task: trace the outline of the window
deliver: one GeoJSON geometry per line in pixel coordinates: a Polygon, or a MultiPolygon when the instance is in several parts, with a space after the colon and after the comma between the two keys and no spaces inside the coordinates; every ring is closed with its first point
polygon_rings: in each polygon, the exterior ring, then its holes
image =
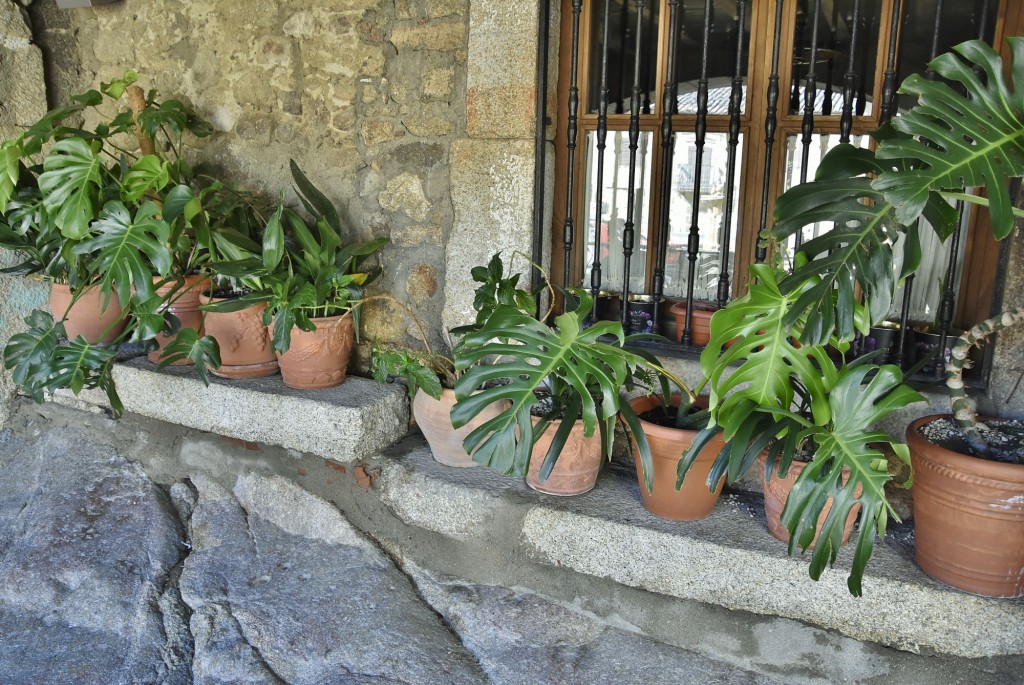
{"type": "MultiPolygon", "coordinates": [[[[744,291],[748,265],[760,258],[756,236],[770,219],[775,197],[813,174],[822,156],[841,141],[870,146],[869,132],[910,103],[898,95],[886,105],[886,71],[892,68],[895,86],[912,72],[924,72],[931,57],[962,41],[979,37],[999,45],[1024,27],[1024,11],[1012,0],[671,0],[589,0],[578,4],[578,41],[574,41],[574,2],[563,0],[552,271],[556,281],[612,293],[666,297],[666,305],[679,301],[721,304],[744,291]],[[569,105],[575,80],[580,102],[575,115],[569,105]],[[777,82],[777,105],[772,112],[769,93],[777,82]],[[630,144],[630,127],[636,132],[636,146],[630,144]]],[[[964,290],[953,326],[983,318],[991,302],[997,253],[986,230],[971,231],[979,216],[966,216],[956,254],[955,286],[964,290]]],[[[910,321],[935,318],[951,247],[933,242],[906,301],[910,321]]]]}

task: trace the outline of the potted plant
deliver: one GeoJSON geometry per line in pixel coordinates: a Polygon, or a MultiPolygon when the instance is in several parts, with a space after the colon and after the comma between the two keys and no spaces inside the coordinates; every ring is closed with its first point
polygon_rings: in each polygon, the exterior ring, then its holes
{"type": "Polygon", "coordinates": [[[644,333],[625,337],[620,323],[605,320],[586,326],[592,305],[591,297],[582,289],[568,289],[564,300],[577,305],[554,319],[554,327],[548,327],[523,307],[500,303],[484,313],[476,327],[465,334],[456,350],[456,370],[464,372],[455,387],[457,401],[451,413],[453,427],[462,427],[486,407],[502,401],[509,402],[499,415],[472,431],[463,444],[474,460],[510,475],[525,476],[530,487],[551,494],[578,494],[593,489],[602,462],[610,456],[615,426],[620,424],[637,446],[638,455],[652,475],[650,449],[634,411],[619,393],[636,385],[660,383],[667,396],[669,374],[645,351],[629,347],[632,342],[653,337],[644,333]]]}
{"type": "MultiPolygon", "coordinates": [[[[476,428],[497,415],[508,402],[503,401],[488,406],[463,426],[456,428],[452,425],[451,411],[456,401],[454,386],[462,372],[456,371],[454,359],[435,352],[431,349],[421,323],[408,307],[387,295],[368,298],[384,297],[399,305],[413,321],[424,344],[425,352],[419,352],[399,348],[374,346],[371,368],[374,377],[379,383],[401,377],[405,379],[412,405],[413,417],[423,433],[435,460],[447,466],[463,468],[477,466],[463,444],[466,437],[476,428]]],[[[457,339],[480,326],[498,304],[517,307],[531,315],[536,315],[536,295],[517,286],[521,274],[508,272],[498,252],[486,265],[472,268],[472,278],[478,283],[473,304],[476,314],[475,323],[447,332],[449,349],[458,349],[458,343],[452,343],[451,335],[457,339]]]]}
{"type": "Polygon", "coordinates": [[[380,266],[368,267],[365,262],[388,242],[384,238],[360,243],[343,244],[341,217],[326,196],[309,181],[295,162],[290,161],[297,196],[313,219],[310,225],[294,210],[282,207],[268,223],[257,256],[252,249],[242,259],[213,264],[212,268],[224,276],[250,280],[253,291],[232,301],[206,304],[203,309],[209,312],[235,311],[263,301],[266,305],[262,320],[269,328],[284,383],[297,389],[316,389],[334,386],[344,381],[352,345],[358,331],[359,303],[366,286],[381,274],[380,266]]]}
{"type": "MultiPolygon", "coordinates": [[[[129,339],[149,345],[160,332],[176,330],[179,321],[163,313],[176,291],[161,296],[158,289],[165,281],[176,280],[175,262],[191,263],[200,252],[199,241],[190,239],[191,217],[202,210],[184,199],[193,170],[179,155],[185,134],[208,135],[209,128],[179,101],[156,102],[156,93],[145,94],[134,83],[137,76],[129,70],[122,78],[73,98],[73,104],[54,109],[18,137],[0,143],[0,212],[5,218],[7,246],[29,252],[26,271],[40,266],[54,277],[66,276],[73,293],[69,309],[93,289],[109,312],[113,306],[132,314],[122,332],[92,341],[65,327],[66,311],[59,312],[60,321],[48,312],[33,312],[26,320],[30,330],[13,338],[5,351],[5,364],[25,391],[38,400],[58,388],[100,387],[107,391],[116,414],[121,410],[110,373],[119,342],[129,339]],[[101,121],[90,130],[69,123],[86,111],[96,109],[101,121]],[[127,93],[132,107],[107,116],[98,107],[118,101],[127,93]],[[141,145],[137,154],[124,148],[122,135],[137,135],[141,145]]],[[[181,337],[178,354],[214,359],[217,349],[197,334],[181,337]]]]}
{"type": "MultiPolygon", "coordinates": [[[[765,472],[785,473],[799,450],[806,447],[811,459],[798,478],[782,512],[782,522],[791,535],[790,553],[814,541],[814,523],[830,504],[809,568],[814,579],[835,559],[841,529],[854,507],[861,506],[860,525],[848,585],[854,596],[861,593],[861,578],[877,537],[884,534],[889,516],[895,516],[883,488],[891,480],[887,452],[908,463],[909,449],[873,427],[884,416],[920,398],[903,383],[900,370],[891,365],[876,366],[868,359],[844,362],[848,342],[887,316],[899,281],[916,270],[920,259],[916,223],[920,216],[944,239],[956,229],[958,217],[950,199],[989,205],[993,233],[1000,239],[1012,230],[1014,214],[1006,178],[1024,174],[1024,113],[1005,79],[998,55],[981,41],[969,41],[933,61],[929,67],[964,90],[964,96],[945,83],[911,75],[900,91],[918,96],[918,104],[875,134],[876,151],[840,144],[823,159],[815,180],[795,187],[778,199],[770,239],[783,240],[815,222],[834,221],[836,227],[800,246],[792,273],[767,265],[755,265],[751,290],[712,318],[712,340],[700,361],[710,378],[712,423],[701,439],[721,431],[729,447],[720,454],[718,469],[731,479],[749,468],[766,447],[765,472]],[[966,193],[967,188],[986,188],[988,199],[966,193]],[[723,344],[733,336],[740,339],[726,351],[723,344]],[[798,397],[805,411],[793,410],[798,397]],[[739,365],[730,376],[725,369],[739,365]]],[[[1024,39],[1011,38],[1011,50],[1020,60],[1024,39]]],[[[916,513],[928,494],[917,487],[914,495],[916,513]]],[[[691,449],[679,467],[683,475],[696,449],[691,449]]],[[[914,513],[920,537],[928,525],[914,513]]],[[[915,462],[918,486],[924,469],[915,462]]]]}

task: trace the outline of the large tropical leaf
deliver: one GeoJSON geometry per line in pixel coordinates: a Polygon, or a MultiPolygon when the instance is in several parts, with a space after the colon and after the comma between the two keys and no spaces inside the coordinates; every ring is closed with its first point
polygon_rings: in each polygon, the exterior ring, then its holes
{"type": "Polygon", "coordinates": [[[169,365],[187,360],[192,362],[196,371],[205,385],[210,385],[209,368],[218,368],[221,364],[219,349],[216,339],[209,335],[201,336],[195,328],[185,327],[179,330],[172,340],[168,342],[160,354],[158,368],[163,368],[169,365]]]}
{"type": "Polygon", "coordinates": [[[0,214],[6,211],[8,201],[13,195],[20,176],[20,160],[22,152],[20,147],[13,141],[5,141],[0,147],[0,214]]]}
{"type": "Polygon", "coordinates": [[[709,380],[710,392],[709,408],[715,423],[724,428],[726,442],[741,429],[750,413],[759,407],[788,410],[794,402],[797,384],[804,389],[811,403],[807,408],[817,425],[826,424],[831,417],[827,400],[827,392],[834,374],[834,365],[820,345],[801,346],[797,341],[802,331],[802,322],[789,323],[787,314],[807,289],[815,284],[811,280],[803,289],[786,294],[780,290],[776,273],[766,263],[751,266],[751,275],[757,281],[750,286],[748,294],[715,313],[712,319],[711,339],[701,357],[702,370],[709,380]],[[728,368],[735,364],[740,365],[735,369],[728,368]],[[724,346],[735,338],[730,347],[724,346]]]}
{"type": "MultiPolygon", "coordinates": [[[[494,467],[505,473],[523,475],[528,468],[533,445],[548,426],[547,419],[558,418],[570,423],[582,419],[585,435],[592,436],[602,423],[602,435],[618,413],[620,389],[643,359],[621,347],[624,340],[620,324],[602,321],[586,330],[583,325],[589,306],[557,316],[554,328],[549,328],[515,307],[499,304],[483,326],[465,336],[456,359],[457,370],[466,372],[456,384],[457,403],[452,411],[453,426],[462,426],[492,403],[509,400],[508,408],[470,433],[464,445],[478,462],[494,467]],[[534,429],[530,411],[538,402],[537,391],[553,392],[555,407],[534,429]],[[599,341],[603,335],[611,335],[619,345],[599,341]],[[478,365],[481,360],[496,355],[494,363],[478,365]]],[[[564,443],[557,433],[545,461],[556,457],[564,443]]]]}
{"type": "Polygon", "coordinates": [[[843,369],[829,396],[833,422],[826,426],[809,426],[800,436],[815,448],[813,459],[798,477],[782,514],[782,522],[791,533],[790,554],[798,547],[805,549],[814,540],[818,518],[831,499],[831,508],[823,524],[812,555],[809,573],[816,580],[826,566],[834,564],[839,548],[845,523],[853,506],[861,504],[860,525],[848,586],[853,595],[860,596],[863,570],[871,554],[875,538],[884,536],[889,516],[899,519],[886,500],[884,486],[890,479],[888,461],[881,449],[885,445],[904,462],[910,464],[906,445],[893,442],[891,436],[872,427],[891,413],[923,398],[919,393],[902,384],[902,375],[898,367],[891,365],[879,367],[867,364],[843,369]],[[843,472],[850,474],[843,483],[843,472]]]}
{"type": "Polygon", "coordinates": [[[136,202],[150,192],[160,190],[169,183],[168,163],[154,154],[144,156],[132,164],[124,178],[125,198],[127,202],[132,203],[136,202]]]}
{"type": "Polygon", "coordinates": [[[3,352],[5,368],[12,371],[12,380],[38,402],[42,401],[47,381],[53,372],[52,358],[61,338],[66,335],[62,322],[56,321],[49,312],[37,309],[32,311],[24,320],[28,327],[26,331],[12,335],[3,352]]]}
{"type": "Polygon", "coordinates": [[[962,86],[963,95],[946,83],[912,75],[901,85],[900,92],[917,96],[919,104],[893,122],[895,127],[914,137],[884,141],[876,154],[882,159],[919,159],[920,168],[891,170],[881,175],[873,184],[896,209],[896,217],[903,225],[912,222],[922,213],[931,191],[983,187],[988,191],[993,231],[997,238],[1004,238],[1012,230],[1014,215],[1007,179],[1024,175],[1024,110],[1017,84],[1024,85],[1024,38],[1008,38],[1014,57],[1012,69],[1013,85],[1006,83],[998,54],[981,40],[969,41],[953,48],[963,59],[949,52],[938,57],[928,65],[942,77],[962,86]],[[985,75],[980,78],[975,67],[985,75]]]}
{"type": "Polygon", "coordinates": [[[115,201],[107,204],[93,227],[96,235],[78,245],[75,249],[76,254],[95,254],[95,270],[102,275],[100,286],[104,292],[116,291],[121,302],[128,302],[132,295],[131,288],[135,288],[139,299],[146,300],[153,295],[153,280],[155,276],[166,276],[171,267],[172,257],[168,244],[169,226],[160,217],[160,209],[154,202],[147,202],[139,208],[134,218],[124,204],[115,201]]]}
{"type": "Polygon", "coordinates": [[[89,231],[89,225],[96,215],[95,198],[102,179],[102,166],[98,155],[85,141],[75,138],[69,138],[56,143],[44,163],[44,171],[39,177],[39,186],[44,196],[44,204],[65,237],[75,239],[85,238],[89,231]]]}

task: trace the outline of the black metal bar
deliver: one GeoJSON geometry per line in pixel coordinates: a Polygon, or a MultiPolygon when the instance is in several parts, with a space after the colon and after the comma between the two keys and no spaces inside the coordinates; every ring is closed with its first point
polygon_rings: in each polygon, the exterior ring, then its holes
{"type": "Polygon", "coordinates": [[[886,69],[883,77],[881,115],[881,123],[888,122],[894,115],[894,107],[896,91],[896,62],[899,34],[902,14],[901,5],[901,0],[894,0],[892,14],[890,21],[890,31],[886,69]]]}
{"type": "Polygon", "coordinates": [[[824,92],[822,114],[825,116],[832,116],[832,100],[834,80],[835,64],[835,58],[837,54],[838,42],[837,37],[839,2],[834,2],[832,6],[832,11],[830,31],[830,53],[827,61],[826,82],[824,92]]]}
{"type": "MultiPolygon", "coordinates": [[[[855,110],[856,116],[863,116],[867,110],[867,85],[869,80],[873,81],[874,73],[874,69],[869,70],[867,67],[870,51],[872,46],[869,40],[862,41],[861,58],[861,62],[864,66],[860,73],[859,85],[857,91],[856,109],[855,110]]],[[[866,31],[873,22],[875,15],[876,0],[868,0],[867,8],[865,15],[864,24],[866,31]]],[[[898,14],[898,7],[896,11],[898,14]]]]}
{"type": "Polygon", "coordinates": [[[572,48],[570,82],[568,106],[567,139],[568,161],[567,184],[565,203],[566,208],[563,229],[563,246],[564,258],[563,287],[569,287],[572,262],[572,253],[575,241],[574,212],[575,182],[575,157],[577,145],[580,100],[578,78],[580,35],[580,16],[583,4],[582,0],[574,0],[572,7],[572,48]]]}
{"type": "Polygon", "coordinates": [[[695,164],[691,222],[687,248],[687,258],[689,262],[686,296],[685,330],[683,341],[686,345],[692,345],[692,328],[693,294],[699,251],[699,213],[703,158],[706,136],[708,104],[708,57],[710,41],[711,19],[713,0],[706,0],[705,4],[701,64],[701,77],[698,83],[697,114],[695,128],[695,164]]]}
{"type": "Polygon", "coordinates": [[[767,107],[765,123],[765,159],[763,173],[759,237],[755,250],[755,259],[759,264],[767,258],[767,243],[760,237],[767,230],[768,208],[770,199],[771,174],[773,167],[773,152],[778,121],[778,104],[780,92],[779,81],[779,70],[783,17],[783,0],[777,0],[776,7],[775,26],[772,59],[772,65],[767,94],[767,107]]]}
{"type": "Polygon", "coordinates": [[[654,330],[659,332],[662,312],[665,267],[670,229],[670,203],[672,168],[674,152],[674,138],[672,118],[677,109],[677,98],[678,86],[676,76],[677,47],[679,27],[679,10],[680,0],[668,0],[669,39],[668,44],[668,65],[664,90],[661,123],[661,143],[662,151],[660,185],[660,201],[658,223],[658,241],[652,287],[652,292],[654,299],[654,330]]]}
{"type": "Polygon", "coordinates": [[[746,0],[740,0],[737,4],[738,15],[736,21],[737,30],[735,67],[730,96],[730,121],[729,128],[725,208],[723,216],[722,238],[720,242],[721,248],[721,264],[717,292],[717,302],[720,307],[724,307],[728,302],[730,293],[730,271],[729,248],[735,197],[734,187],[736,175],[736,159],[739,140],[743,85],[742,77],[746,11],[746,0]]]}
{"type": "MultiPolygon", "coordinates": [[[[814,108],[817,87],[816,80],[818,31],[822,4],[822,0],[815,0],[812,21],[810,55],[807,76],[804,83],[804,104],[801,131],[801,161],[800,184],[806,182],[808,175],[808,170],[810,155],[810,147],[813,140],[814,124],[814,108]]],[[[794,241],[797,248],[802,244],[803,238],[802,231],[797,231],[794,236],[794,241]]]]}
{"type": "Polygon", "coordinates": [[[636,190],[635,186],[638,144],[640,131],[639,125],[641,102],[641,62],[643,39],[643,14],[647,0],[636,0],[635,4],[637,15],[635,49],[634,77],[630,109],[629,138],[629,163],[626,218],[623,229],[622,241],[623,251],[623,285],[622,292],[621,321],[624,330],[628,335],[631,331],[631,318],[629,314],[629,298],[631,261],[634,244],[634,211],[636,190]]]}
{"type": "MultiPolygon", "coordinates": [[[[546,175],[547,141],[546,137],[547,117],[548,68],[549,64],[548,52],[550,28],[550,0],[540,0],[539,7],[538,30],[537,65],[536,79],[537,85],[535,157],[536,163],[534,185],[534,226],[532,252],[532,257],[535,264],[541,264],[543,260],[545,237],[544,209],[546,198],[546,175]]],[[[530,269],[532,290],[538,291],[537,300],[540,305],[539,285],[540,281],[540,272],[536,269],[530,269]]],[[[537,306],[538,317],[542,312],[542,307],[537,306]]]]}
{"type": "Polygon", "coordinates": [[[848,48],[847,70],[844,77],[843,96],[843,105],[840,120],[840,143],[850,143],[853,120],[855,89],[855,84],[857,77],[855,56],[858,45],[859,30],[861,21],[861,8],[862,0],[855,0],[852,13],[850,40],[848,48]]]}
{"type": "Polygon", "coordinates": [[[622,56],[619,62],[619,69],[618,88],[615,111],[616,115],[625,113],[625,85],[627,82],[627,61],[625,57],[629,50],[631,35],[628,18],[629,20],[628,2],[622,2],[620,16],[622,56]]]}
{"type": "MultiPolygon", "coordinates": [[[[596,136],[597,162],[596,172],[595,203],[594,252],[591,270],[591,291],[593,300],[596,304],[600,291],[602,276],[600,256],[602,200],[604,176],[604,156],[606,147],[608,106],[608,49],[610,29],[610,10],[611,0],[605,0],[602,54],[601,61],[601,78],[598,105],[598,118],[596,136]]],[[[594,321],[595,313],[592,308],[589,320],[594,321]]]]}
{"type": "MultiPolygon", "coordinates": [[[[800,108],[799,83],[799,71],[800,61],[797,57],[799,49],[803,42],[807,19],[806,4],[806,0],[800,0],[800,7],[796,19],[796,30],[794,44],[794,51],[795,51],[792,68],[790,95],[790,104],[789,115],[798,112],[800,108]]],[[[781,5],[784,0],[778,0],[781,5]]]]}

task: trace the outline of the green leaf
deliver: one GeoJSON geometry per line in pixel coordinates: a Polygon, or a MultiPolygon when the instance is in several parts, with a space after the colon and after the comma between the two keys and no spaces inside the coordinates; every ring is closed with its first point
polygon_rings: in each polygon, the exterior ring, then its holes
{"type": "Polygon", "coordinates": [[[39,186],[44,198],[44,205],[63,235],[72,239],[81,239],[88,235],[90,222],[95,218],[95,196],[102,181],[100,160],[91,147],[82,140],[73,138],[57,142],[44,162],[44,171],[39,177],[39,186]]]}
{"type": "Polygon", "coordinates": [[[169,181],[168,163],[162,160],[155,155],[146,155],[131,165],[124,179],[126,201],[130,203],[136,202],[150,192],[162,189],[169,181]]]}
{"type": "MultiPolygon", "coordinates": [[[[895,128],[914,137],[883,141],[876,155],[881,159],[913,159],[919,162],[918,168],[891,170],[881,175],[873,184],[896,209],[897,219],[905,225],[913,221],[923,212],[931,191],[984,187],[988,190],[993,232],[999,240],[1011,232],[1014,220],[1007,179],[1024,175],[1024,112],[1019,94],[1024,83],[1011,85],[1005,81],[1001,62],[996,52],[982,41],[973,40],[954,47],[963,60],[951,53],[939,56],[928,65],[939,75],[962,88],[964,95],[941,80],[929,80],[920,75],[912,75],[901,85],[900,92],[916,96],[919,104],[893,121],[895,128]],[[985,76],[980,78],[972,67],[978,68],[985,76]]],[[[1016,60],[1012,74],[1018,76],[1021,38],[1008,38],[1016,60]]]]}
{"type": "Polygon", "coordinates": [[[3,352],[5,368],[12,371],[12,380],[37,401],[42,401],[48,379],[54,372],[53,357],[59,342],[59,338],[65,335],[63,324],[54,320],[53,316],[48,312],[34,309],[24,320],[28,327],[26,331],[12,335],[3,352]]]}
{"type": "Polygon", "coordinates": [[[263,266],[267,272],[273,272],[280,264],[285,251],[283,226],[281,221],[284,206],[280,204],[264,229],[262,247],[263,266]]]}
{"type": "Polygon", "coordinates": [[[290,167],[297,194],[309,212],[317,218],[323,218],[338,236],[343,232],[340,218],[334,206],[321,191],[312,184],[294,161],[290,160],[290,167]]]}
{"type": "Polygon", "coordinates": [[[79,244],[74,250],[76,254],[94,254],[94,269],[102,275],[100,283],[101,290],[106,293],[116,291],[121,302],[128,302],[132,295],[131,288],[135,288],[139,299],[145,300],[153,295],[153,277],[168,275],[173,257],[167,244],[170,229],[166,222],[159,218],[160,209],[155,203],[147,202],[140,208],[134,218],[125,205],[119,202],[110,202],[104,208],[99,219],[94,223],[95,235],[79,244]]]}
{"type": "Polygon", "coordinates": [[[19,146],[13,141],[7,141],[0,145],[0,214],[4,213],[18,183],[20,175],[20,161],[22,152],[19,146]]]}
{"type": "Polygon", "coordinates": [[[167,343],[159,358],[158,368],[186,360],[192,361],[198,374],[205,385],[209,385],[209,368],[218,368],[221,364],[219,348],[215,339],[208,335],[200,337],[197,330],[189,327],[183,327],[177,333],[172,340],[167,343]]]}

